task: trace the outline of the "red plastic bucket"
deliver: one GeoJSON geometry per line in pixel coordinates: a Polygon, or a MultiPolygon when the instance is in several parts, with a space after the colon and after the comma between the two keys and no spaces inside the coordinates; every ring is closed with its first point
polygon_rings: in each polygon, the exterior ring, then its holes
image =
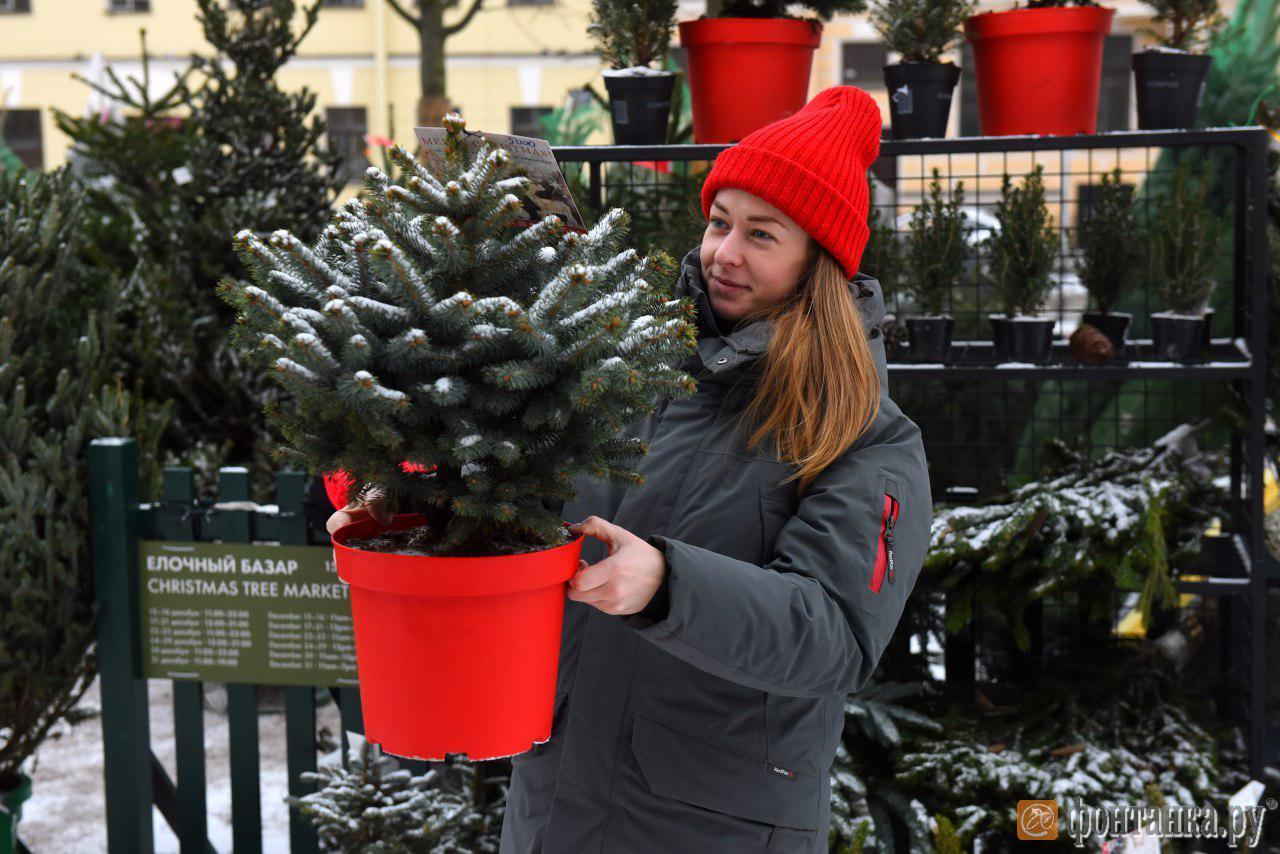
{"type": "Polygon", "coordinates": [[[761,18],[709,18],[678,23],[681,43],[687,52],[694,137],[696,144],[736,143],[752,131],[799,111],[807,101],[813,53],[820,41],[822,25],[818,22],[761,18]]]}
{"type": "Polygon", "coordinates": [[[1103,7],[1051,7],[980,13],[967,19],[964,24],[965,40],[972,45],[982,134],[988,136],[1022,134],[1068,135],[1095,132],[1103,47],[1115,10],[1103,7]]]}
{"type": "MultiPolygon", "coordinates": [[[[567,582],[577,571],[583,537],[546,551],[496,557],[430,557],[367,552],[343,545],[349,539],[369,536],[383,529],[373,520],[362,520],[343,527],[332,535],[337,573],[349,588],[365,735],[389,754],[418,759],[443,760],[446,753],[464,753],[473,761],[516,755],[550,739],[567,582]]],[[[427,522],[420,514],[395,515],[390,529],[414,527],[427,522]]]]}

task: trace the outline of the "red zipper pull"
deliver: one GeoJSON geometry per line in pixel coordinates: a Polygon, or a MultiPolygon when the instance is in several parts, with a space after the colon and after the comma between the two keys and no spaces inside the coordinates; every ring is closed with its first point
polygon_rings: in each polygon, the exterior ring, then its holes
{"type": "Polygon", "coordinates": [[[891,496],[892,506],[892,510],[886,522],[884,536],[886,548],[887,566],[887,576],[890,583],[894,582],[895,572],[893,554],[893,531],[898,510],[897,502],[891,496]]]}

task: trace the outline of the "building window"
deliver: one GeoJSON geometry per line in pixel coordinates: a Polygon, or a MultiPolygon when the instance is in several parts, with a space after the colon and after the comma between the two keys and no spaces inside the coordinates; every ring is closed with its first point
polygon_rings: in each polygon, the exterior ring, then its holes
{"type": "Polygon", "coordinates": [[[12,151],[28,168],[40,170],[44,168],[40,111],[36,109],[10,109],[3,113],[3,123],[2,134],[5,143],[12,151]]]}
{"type": "Polygon", "coordinates": [[[367,122],[366,109],[362,107],[331,107],[326,109],[326,122],[330,149],[344,158],[340,173],[348,183],[358,179],[369,165],[365,154],[366,145],[364,137],[367,131],[367,122]]]}
{"type": "MultiPolygon", "coordinates": [[[[1093,206],[1099,198],[1102,188],[1100,184],[1082,184],[1077,187],[1076,198],[1076,220],[1075,227],[1078,233],[1080,228],[1088,221],[1092,213],[1093,206]]],[[[1132,184],[1122,183],[1119,185],[1124,188],[1131,200],[1136,187],[1132,184]]]]}
{"type": "Polygon", "coordinates": [[[362,8],[364,5],[364,0],[323,0],[322,7],[345,8],[362,8]]]}
{"type": "Polygon", "coordinates": [[[854,85],[864,89],[885,88],[884,68],[888,57],[887,47],[881,42],[845,42],[841,45],[842,53],[842,84],[847,85],[854,85]]]}
{"type": "Polygon", "coordinates": [[[1097,131],[1102,132],[1129,129],[1129,100],[1131,69],[1132,35],[1107,35],[1104,44],[1097,118],[1097,131]]]}
{"type": "Polygon", "coordinates": [[[150,6],[150,0],[108,0],[108,13],[146,13],[151,11],[150,6]]]}
{"type": "Polygon", "coordinates": [[[0,0],[0,14],[11,13],[31,13],[30,0],[0,0]]]}
{"type": "Polygon", "coordinates": [[[553,112],[553,108],[544,106],[535,106],[533,107],[511,107],[510,112],[510,118],[511,134],[528,137],[545,138],[545,132],[542,126],[541,118],[553,112]]]}

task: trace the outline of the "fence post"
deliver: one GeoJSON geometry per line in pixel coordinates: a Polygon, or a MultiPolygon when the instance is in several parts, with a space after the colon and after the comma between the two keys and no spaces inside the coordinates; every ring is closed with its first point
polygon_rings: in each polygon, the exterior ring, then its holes
{"type": "Polygon", "coordinates": [[[138,451],[135,439],[113,437],[92,440],[89,450],[92,553],[97,614],[97,650],[101,695],[107,841],[110,854],[151,854],[154,850],[147,680],[141,675],[141,643],[138,604],[138,451]]]}
{"type": "MultiPolygon", "coordinates": [[[[300,797],[314,791],[315,785],[301,780],[301,773],[316,770],[316,712],[315,685],[284,687],[286,723],[288,790],[291,796],[300,797]]],[[[295,471],[278,472],[276,480],[279,521],[279,540],[282,545],[306,545],[308,540],[308,524],[303,501],[307,480],[306,473],[295,471]]],[[[314,854],[318,849],[317,835],[309,820],[292,808],[289,815],[290,836],[290,850],[292,854],[314,854]]]]}
{"type": "MultiPolygon", "coordinates": [[[[204,695],[204,682],[174,679],[172,683],[173,694],[176,784],[178,800],[178,827],[175,828],[183,854],[203,854],[207,849],[207,780],[205,759],[203,715],[204,695]]],[[[158,521],[164,539],[179,541],[193,541],[197,539],[196,516],[191,513],[196,497],[193,470],[188,467],[165,468],[163,479],[162,510],[158,521]]]]}
{"type": "MultiPolygon", "coordinates": [[[[231,785],[233,850],[239,854],[262,851],[258,708],[258,685],[232,683],[227,685],[231,785]]],[[[248,510],[223,510],[218,513],[218,533],[223,542],[249,543],[251,539],[251,522],[248,510]]],[[[225,502],[250,500],[250,485],[248,471],[242,467],[222,467],[219,473],[219,500],[225,502]]]]}

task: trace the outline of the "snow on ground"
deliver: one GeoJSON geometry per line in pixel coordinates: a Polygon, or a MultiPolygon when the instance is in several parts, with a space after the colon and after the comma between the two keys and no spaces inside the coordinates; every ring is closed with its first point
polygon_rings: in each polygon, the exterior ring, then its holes
{"type": "MultiPolygon", "coordinates": [[[[27,769],[34,781],[33,797],[25,804],[18,835],[33,852],[106,852],[106,838],[102,742],[99,687],[96,679],[77,707],[95,713],[76,724],[59,723],[40,750],[34,768],[27,769]]],[[[259,714],[261,803],[264,852],[289,852],[285,727],[284,712],[262,709],[259,714]]],[[[206,777],[209,840],[218,851],[231,851],[229,761],[225,690],[220,684],[208,683],[205,687],[205,713],[206,777]]],[[[175,775],[171,681],[149,680],[150,721],[152,749],[173,780],[175,775]]],[[[155,847],[157,854],[178,854],[178,842],[159,810],[153,808],[155,847]]],[[[340,723],[337,706],[330,701],[317,709],[317,732],[327,729],[329,737],[320,739],[334,744],[340,737],[340,723]]],[[[338,749],[318,757],[319,762],[336,762],[338,749]]]]}

